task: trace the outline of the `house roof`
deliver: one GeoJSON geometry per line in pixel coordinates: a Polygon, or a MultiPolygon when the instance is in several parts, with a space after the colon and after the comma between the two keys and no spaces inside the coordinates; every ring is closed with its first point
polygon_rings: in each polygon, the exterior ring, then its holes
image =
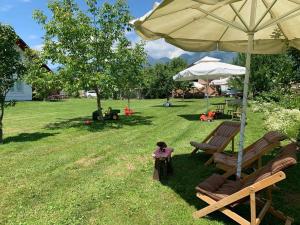
{"type": "MultiPolygon", "coordinates": [[[[25,41],[20,38],[19,37],[17,41],[16,42],[16,43],[20,48],[21,49],[24,51],[28,48],[30,48],[25,41]]],[[[49,71],[49,72],[53,72],[52,71],[46,64],[43,64],[42,67],[43,67],[49,71]]]]}

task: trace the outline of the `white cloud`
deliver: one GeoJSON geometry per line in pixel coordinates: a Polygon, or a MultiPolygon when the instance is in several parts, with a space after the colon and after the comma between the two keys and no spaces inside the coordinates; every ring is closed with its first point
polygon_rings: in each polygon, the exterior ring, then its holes
{"type": "Polygon", "coordinates": [[[38,51],[41,51],[43,49],[44,45],[45,44],[38,44],[40,45],[36,45],[31,48],[38,51]]]}
{"type": "Polygon", "coordinates": [[[31,0],[20,0],[23,2],[27,3],[31,2],[31,0]]]}
{"type": "Polygon", "coordinates": [[[145,49],[150,56],[156,59],[164,57],[173,58],[177,57],[185,53],[189,54],[189,52],[187,52],[170,44],[166,43],[163,39],[158,39],[160,40],[150,41],[146,42],[145,49]]]}
{"type": "Polygon", "coordinates": [[[13,5],[7,4],[3,5],[0,5],[0,10],[1,12],[5,12],[10,11],[13,7],[13,5]]]}
{"type": "Polygon", "coordinates": [[[29,37],[28,38],[32,40],[34,40],[38,38],[38,36],[36,35],[29,35],[29,37]]]}

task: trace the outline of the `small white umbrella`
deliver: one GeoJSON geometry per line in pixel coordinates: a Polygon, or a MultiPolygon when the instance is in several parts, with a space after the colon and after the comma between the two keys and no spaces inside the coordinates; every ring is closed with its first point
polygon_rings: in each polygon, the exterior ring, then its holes
{"type": "Polygon", "coordinates": [[[216,58],[206,56],[200,60],[194,63],[194,65],[180,72],[172,78],[176,81],[186,81],[202,79],[202,80],[206,80],[206,100],[207,104],[206,109],[206,113],[208,113],[209,103],[208,84],[209,86],[208,80],[211,80],[219,78],[224,78],[233,76],[238,75],[245,75],[246,71],[245,67],[238,66],[226,63],[221,62],[221,60],[216,58]]]}
{"type": "Polygon", "coordinates": [[[274,54],[281,53],[286,50],[289,46],[300,49],[300,0],[183,0],[165,0],[160,4],[155,6],[155,8],[142,18],[133,22],[137,33],[143,38],[147,40],[152,40],[163,38],[168,42],[187,51],[208,51],[217,50],[243,52],[247,53],[246,64],[246,73],[244,81],[244,88],[241,127],[237,171],[237,176],[240,177],[243,158],[244,136],[246,120],[247,100],[251,60],[251,54],[274,54]]]}

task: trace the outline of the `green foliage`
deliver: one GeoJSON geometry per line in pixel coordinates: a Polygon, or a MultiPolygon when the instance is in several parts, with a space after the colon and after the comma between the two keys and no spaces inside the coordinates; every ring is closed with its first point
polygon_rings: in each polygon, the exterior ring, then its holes
{"type": "Polygon", "coordinates": [[[279,89],[275,89],[273,90],[268,92],[264,92],[257,97],[256,96],[256,100],[262,103],[263,102],[268,102],[276,104],[284,108],[289,109],[300,109],[300,96],[294,93],[284,91],[284,90],[279,89]]]}
{"type": "MultiPolygon", "coordinates": [[[[297,74],[294,68],[294,64],[291,58],[288,54],[282,54],[280,55],[252,55],[251,68],[251,72],[249,88],[253,95],[253,96],[257,96],[263,92],[267,92],[275,88],[280,88],[286,90],[290,88],[291,83],[297,81],[297,74]]],[[[246,59],[245,54],[240,53],[236,59],[235,64],[244,66],[246,59]]],[[[241,88],[242,84],[241,78],[235,78],[232,84],[236,86],[237,88],[241,88]]]]}
{"type": "Polygon", "coordinates": [[[46,57],[54,63],[62,65],[61,74],[65,85],[73,88],[89,90],[95,90],[97,94],[97,105],[100,115],[102,115],[100,97],[107,90],[112,89],[111,84],[114,78],[110,78],[113,65],[116,61],[116,54],[113,47],[124,37],[126,31],[130,30],[129,22],[131,18],[128,7],[124,0],[117,0],[114,5],[107,2],[99,4],[97,0],[86,0],[87,11],[81,10],[74,0],[54,0],[48,2],[48,7],[53,17],[47,17],[45,13],[38,11],[34,11],[34,18],[41,24],[45,31],[45,45],[44,49],[46,57]]]}
{"type": "Polygon", "coordinates": [[[143,70],[146,60],[146,53],[144,49],[144,42],[136,43],[134,47],[126,38],[123,38],[118,44],[116,52],[117,58],[117,63],[115,63],[113,75],[115,78],[118,90],[122,93],[122,95],[127,97],[129,102],[130,95],[134,89],[140,89],[143,83],[143,78],[142,74],[143,70]]]}
{"type": "Polygon", "coordinates": [[[21,78],[25,70],[25,68],[22,62],[20,53],[17,49],[16,43],[17,39],[17,36],[13,28],[7,25],[0,23],[0,57],[1,61],[0,66],[0,75],[1,73],[0,82],[0,98],[1,102],[4,101],[6,95],[8,91],[12,88],[16,81],[21,78]]]}
{"type": "Polygon", "coordinates": [[[4,109],[7,105],[5,103],[5,99],[8,92],[13,86],[16,81],[20,79],[25,71],[25,68],[22,62],[21,55],[16,46],[17,36],[13,28],[7,25],[0,23],[0,82],[0,143],[4,142],[3,141],[3,126],[2,122],[4,114],[4,109]]]}
{"type": "Polygon", "coordinates": [[[187,63],[181,58],[173,58],[170,62],[163,64],[157,64],[151,67],[147,67],[144,72],[145,74],[145,86],[143,90],[144,96],[147,98],[169,98],[173,90],[180,87],[184,88],[189,85],[185,82],[181,83],[173,81],[173,76],[187,67],[187,63]]]}
{"type": "Polygon", "coordinates": [[[41,99],[45,100],[51,93],[55,92],[59,92],[62,88],[62,83],[60,79],[59,80],[60,77],[50,71],[45,67],[46,63],[46,60],[45,60],[42,52],[38,52],[27,48],[26,53],[27,59],[26,61],[26,65],[27,71],[25,76],[24,79],[27,83],[32,85],[33,89],[34,97],[36,99],[41,99]]]}
{"type": "Polygon", "coordinates": [[[295,82],[300,82],[300,52],[299,50],[294,48],[290,48],[288,51],[288,54],[291,59],[293,63],[293,66],[295,73],[296,71],[296,75],[295,82]]]}

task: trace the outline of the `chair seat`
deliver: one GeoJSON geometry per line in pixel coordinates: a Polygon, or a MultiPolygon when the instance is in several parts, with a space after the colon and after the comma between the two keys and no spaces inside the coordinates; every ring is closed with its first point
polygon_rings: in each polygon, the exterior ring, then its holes
{"type": "Polygon", "coordinates": [[[191,141],[190,144],[194,147],[202,150],[209,154],[212,154],[218,150],[218,147],[207,143],[201,143],[193,141],[191,141]]]}
{"type": "Polygon", "coordinates": [[[223,153],[214,153],[213,158],[214,156],[214,161],[215,163],[219,163],[224,164],[228,166],[235,167],[237,164],[237,158],[238,157],[234,156],[227,155],[223,153]]]}
{"type": "Polygon", "coordinates": [[[229,196],[238,191],[242,188],[242,183],[239,181],[235,181],[229,180],[220,175],[216,174],[214,174],[201,183],[196,187],[196,191],[202,194],[204,194],[210,197],[216,201],[218,201],[228,196],[229,196]]]}

